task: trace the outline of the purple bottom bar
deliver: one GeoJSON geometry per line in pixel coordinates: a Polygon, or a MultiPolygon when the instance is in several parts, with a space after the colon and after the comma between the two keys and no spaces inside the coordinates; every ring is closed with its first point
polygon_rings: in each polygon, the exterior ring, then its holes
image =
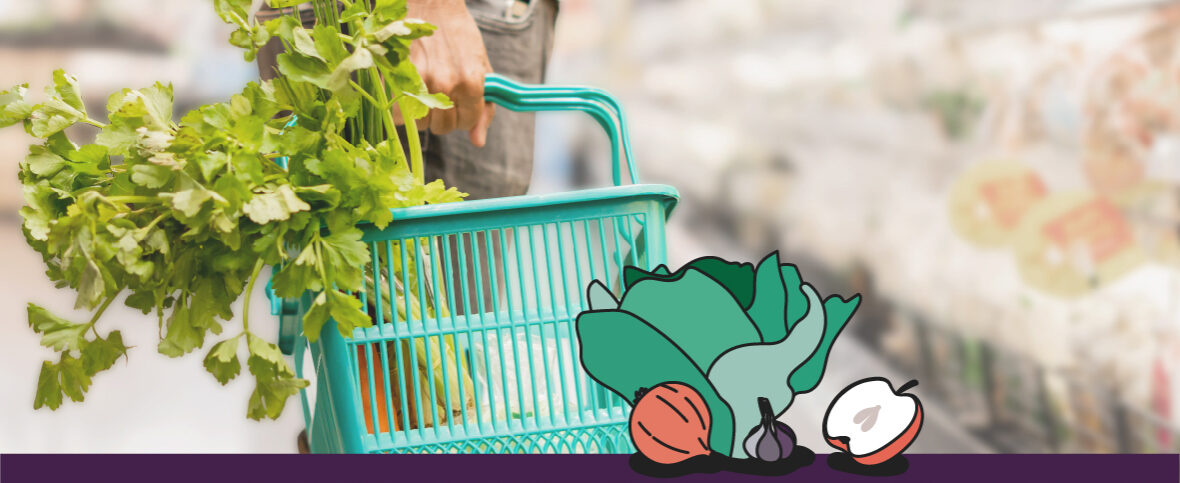
{"type": "MultiPolygon", "coordinates": [[[[418,482],[449,481],[481,482],[490,481],[609,481],[660,480],[635,472],[627,455],[232,455],[33,455],[0,454],[0,479],[3,483],[100,482],[221,482],[316,481],[330,482],[391,481],[418,482]]],[[[1180,455],[965,455],[923,454],[907,455],[903,472],[897,476],[875,477],[848,473],[841,457],[818,454],[809,463],[777,476],[754,475],[713,468],[714,473],[699,473],[671,478],[665,481],[794,481],[839,482],[897,481],[945,482],[1176,482],[1180,481],[1180,455]]]]}

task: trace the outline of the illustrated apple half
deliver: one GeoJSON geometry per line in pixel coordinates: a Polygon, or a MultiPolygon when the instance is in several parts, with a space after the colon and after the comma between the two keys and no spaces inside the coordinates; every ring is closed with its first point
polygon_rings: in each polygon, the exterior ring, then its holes
{"type": "Polygon", "coordinates": [[[888,380],[878,377],[860,380],[845,388],[835,397],[824,416],[823,427],[825,439],[833,447],[850,454],[856,462],[866,465],[875,465],[889,460],[909,447],[920,431],[923,419],[922,406],[917,397],[904,392],[917,385],[917,381],[908,382],[895,391],[888,380]]]}

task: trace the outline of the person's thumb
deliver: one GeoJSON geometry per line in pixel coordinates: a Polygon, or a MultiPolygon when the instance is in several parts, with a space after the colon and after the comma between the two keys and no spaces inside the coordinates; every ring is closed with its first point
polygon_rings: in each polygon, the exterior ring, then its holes
{"type": "Polygon", "coordinates": [[[485,104],[482,114],[474,126],[469,132],[469,136],[472,144],[478,147],[483,147],[486,143],[488,130],[495,113],[495,105],[489,102],[485,104]]]}

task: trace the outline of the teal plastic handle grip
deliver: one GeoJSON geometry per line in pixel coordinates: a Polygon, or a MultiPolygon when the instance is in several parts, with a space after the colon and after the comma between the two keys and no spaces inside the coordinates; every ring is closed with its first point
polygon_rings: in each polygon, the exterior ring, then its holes
{"type": "Polygon", "coordinates": [[[485,77],[484,99],[514,111],[582,111],[592,116],[607,133],[611,144],[612,166],[612,180],[616,186],[622,185],[621,166],[625,163],[630,182],[634,184],[639,182],[629,141],[625,115],[621,106],[613,96],[599,89],[579,86],[554,86],[521,84],[499,74],[490,74],[485,77]]]}

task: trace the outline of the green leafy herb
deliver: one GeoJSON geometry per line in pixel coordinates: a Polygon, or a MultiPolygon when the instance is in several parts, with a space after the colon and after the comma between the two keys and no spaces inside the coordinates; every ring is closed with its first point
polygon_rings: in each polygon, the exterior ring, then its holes
{"type": "MultiPolygon", "coordinates": [[[[288,49],[278,60],[279,76],[271,81],[249,84],[225,102],[200,107],[173,121],[173,87],[159,83],[140,89],[123,89],[108,96],[105,123],[89,117],[77,80],[59,69],[42,102],[30,101],[25,84],[0,93],[0,127],[19,124],[42,142],[31,147],[19,170],[26,203],[20,212],[27,242],[43,256],[50,279],[77,292],[76,307],[94,311],[88,323],[73,323],[30,303],[27,318],[45,346],[58,352],[58,360],[42,364],[33,406],[57,409],[65,397],[81,402],[95,376],[128,352],[118,329],[101,336],[95,324],[110,304],[124,297],[125,305],[156,315],[161,336],[157,351],[176,358],[203,348],[209,335],[228,335],[205,351],[204,366],[222,385],[242,373],[238,342],[245,336],[249,356],[245,363],[256,384],[247,412],[250,418],[278,417],[289,397],[308,384],[295,376],[276,346],[250,331],[247,296],[240,331],[225,324],[235,318],[230,305],[252,290],[265,265],[279,266],[273,286],[281,296],[298,297],[308,290],[318,293],[304,319],[305,335],[314,341],[331,321],[343,336],[372,323],[360,300],[347,293],[362,288],[370,253],[356,225],[367,222],[382,228],[392,221],[391,208],[457,201],[466,195],[423,179],[420,148],[412,141],[404,152],[392,112],[398,104],[408,125],[431,110],[450,107],[444,95],[429,93],[408,58],[410,41],[430,33],[434,27],[405,17],[405,1],[346,2],[340,17],[334,0],[316,0],[317,26],[305,30],[292,15],[261,23],[250,14],[250,0],[214,0],[213,8],[221,19],[237,28],[229,39],[251,61],[259,48],[276,36],[288,49]],[[77,146],[64,131],[79,122],[100,128],[94,144],[77,146]],[[274,162],[280,156],[288,159],[287,170],[274,162]]],[[[289,7],[301,1],[268,0],[272,7],[289,7]]]]}

